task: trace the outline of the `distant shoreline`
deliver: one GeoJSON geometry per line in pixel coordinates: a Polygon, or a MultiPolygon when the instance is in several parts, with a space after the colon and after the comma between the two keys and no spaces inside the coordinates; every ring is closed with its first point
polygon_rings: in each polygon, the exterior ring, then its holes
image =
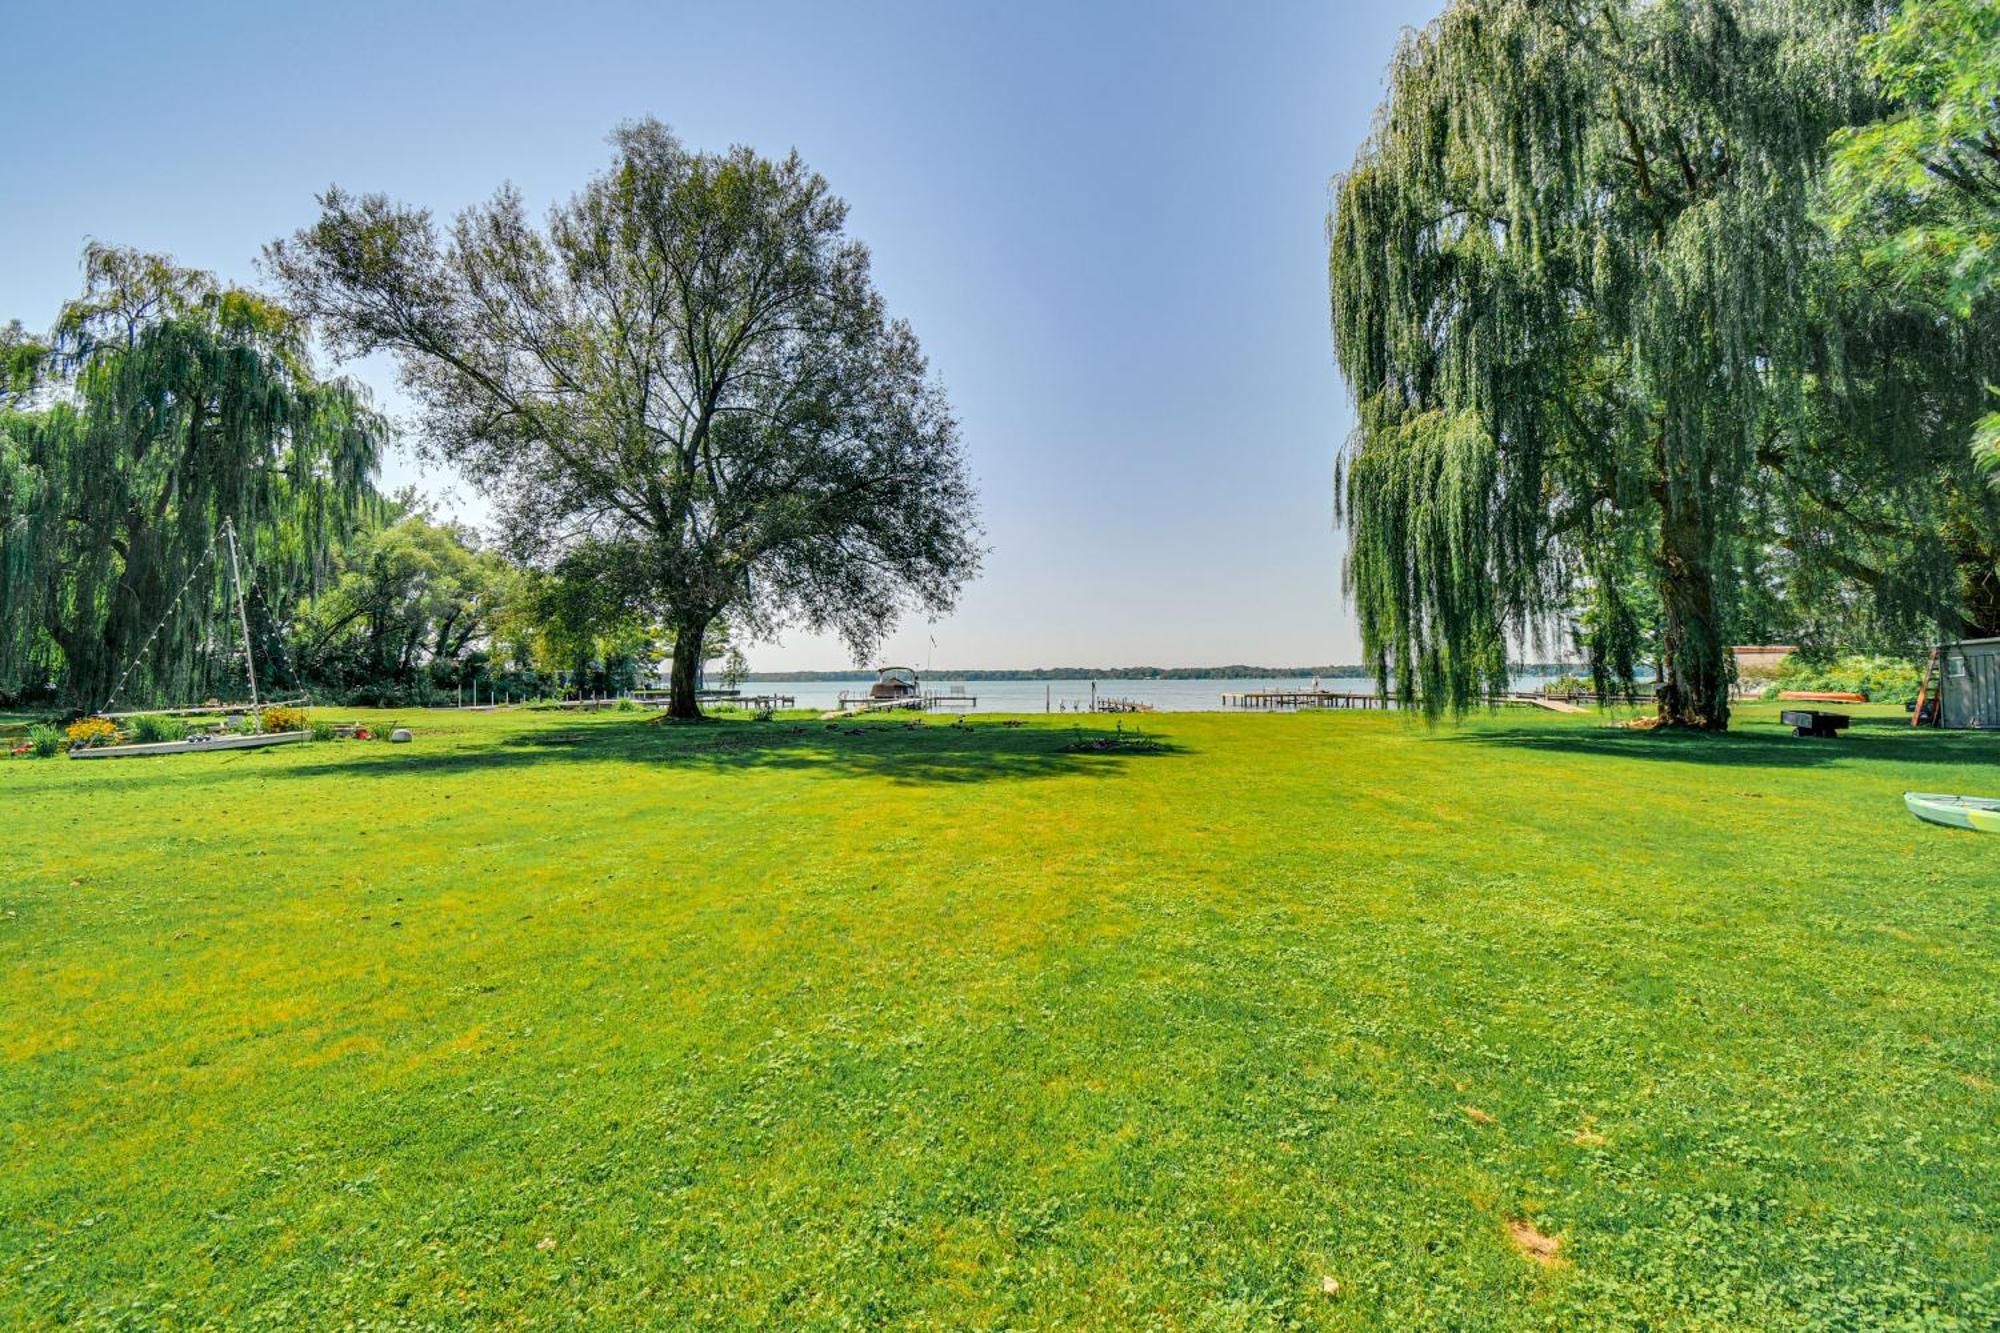
{"type": "MultiPolygon", "coordinates": [[[[920,673],[933,679],[957,681],[1159,680],[1277,679],[1317,677],[1328,678],[1373,679],[1373,670],[1357,663],[1294,667],[1271,667],[1234,664],[1214,667],[1068,667],[1020,669],[930,669],[920,673]]],[[[751,683],[783,681],[816,682],[871,681],[877,676],[874,670],[853,669],[836,671],[752,671],[742,678],[751,683]]],[[[1515,674],[1545,674],[1584,673],[1588,668],[1574,663],[1511,663],[1508,670],[1515,674]]]]}

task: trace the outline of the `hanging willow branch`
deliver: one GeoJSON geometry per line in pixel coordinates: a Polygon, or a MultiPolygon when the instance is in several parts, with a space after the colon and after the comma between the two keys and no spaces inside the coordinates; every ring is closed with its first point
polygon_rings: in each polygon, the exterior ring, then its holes
{"type": "Polygon", "coordinates": [[[63,311],[40,373],[36,407],[12,412],[0,450],[0,689],[15,689],[41,671],[54,677],[65,700],[82,708],[102,707],[109,684],[150,643],[125,692],[133,700],[172,698],[205,685],[220,653],[223,588],[212,576],[186,597],[176,595],[226,519],[233,516],[252,569],[279,583],[309,576],[373,495],[371,484],[385,428],[351,385],[314,378],[295,321],[253,293],[218,286],[212,278],[133,251],[94,246],[85,255],[86,291],[63,311]]]}

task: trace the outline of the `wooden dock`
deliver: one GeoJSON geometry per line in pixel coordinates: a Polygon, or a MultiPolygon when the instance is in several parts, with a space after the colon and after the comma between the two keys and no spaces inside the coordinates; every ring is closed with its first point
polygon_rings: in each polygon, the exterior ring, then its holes
{"type": "Polygon", "coordinates": [[[767,694],[744,695],[733,692],[727,695],[707,697],[701,700],[702,704],[719,709],[742,709],[760,712],[794,708],[795,696],[772,693],[767,694]]]}
{"type": "Polygon", "coordinates": [[[1304,689],[1300,690],[1271,690],[1222,693],[1223,707],[1256,710],[1284,710],[1337,708],[1386,709],[1394,707],[1394,701],[1375,694],[1304,689]]]}
{"type": "MultiPolygon", "coordinates": [[[[697,706],[720,710],[739,708],[755,711],[795,708],[795,697],[776,693],[745,695],[737,691],[697,690],[696,697],[697,706]]],[[[584,699],[555,701],[540,706],[592,711],[617,708],[623,703],[630,703],[644,709],[666,709],[672,700],[668,691],[642,690],[625,695],[584,699]]]]}
{"type": "MultiPolygon", "coordinates": [[[[1224,693],[1221,698],[1225,708],[1279,711],[1334,708],[1393,709],[1400,706],[1394,698],[1385,698],[1371,692],[1340,692],[1304,689],[1224,693]]],[[[1551,695],[1536,691],[1513,691],[1489,696],[1486,701],[1489,706],[1527,705],[1565,714],[1579,714],[1589,711],[1584,705],[1611,703],[1644,704],[1653,702],[1652,697],[1633,694],[1600,697],[1592,694],[1551,695]]]]}
{"type": "Polygon", "coordinates": [[[955,710],[976,707],[978,697],[961,693],[930,692],[879,699],[866,696],[852,697],[842,694],[836,707],[821,714],[822,719],[828,720],[874,713],[904,711],[930,712],[942,709],[955,710]]]}

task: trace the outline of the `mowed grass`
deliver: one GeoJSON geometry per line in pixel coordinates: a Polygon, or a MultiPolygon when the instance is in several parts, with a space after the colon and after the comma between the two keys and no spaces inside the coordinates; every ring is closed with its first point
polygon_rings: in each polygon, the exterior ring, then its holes
{"type": "Polygon", "coordinates": [[[0,1323],[11,1326],[688,1325],[1044,1327],[1992,1327],[2000,1302],[2000,839],[1922,826],[1903,811],[1903,789],[2000,791],[2000,741],[1865,719],[1842,741],[1793,740],[1756,707],[1727,739],[1659,737],[1525,712],[1434,731],[1388,715],[1144,717],[1160,753],[1071,753],[1075,722],[660,725],[633,715],[401,713],[415,745],[341,743],[155,760],[0,762],[0,1323]],[[1537,1235],[1560,1242],[1549,1263],[1523,1251],[1537,1235]]]}

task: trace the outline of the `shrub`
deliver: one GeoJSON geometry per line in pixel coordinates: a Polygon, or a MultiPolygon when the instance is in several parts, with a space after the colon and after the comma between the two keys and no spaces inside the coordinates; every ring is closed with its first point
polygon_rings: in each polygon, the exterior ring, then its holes
{"type": "Polygon", "coordinates": [[[1829,660],[1811,663],[1800,661],[1796,656],[1781,664],[1776,677],[1778,689],[1785,690],[1865,693],[1871,702],[1908,703],[1914,701],[1921,683],[1921,673],[1916,665],[1905,659],[1885,655],[1849,654],[1829,660]]]}
{"type": "Polygon", "coordinates": [[[289,732],[309,729],[310,722],[305,711],[301,709],[280,707],[267,707],[262,714],[262,729],[266,732],[289,732]]]}
{"type": "Polygon", "coordinates": [[[344,692],[330,702],[362,708],[381,709],[421,706],[430,701],[415,696],[412,691],[388,684],[370,684],[344,692]]]}
{"type": "Polygon", "coordinates": [[[70,748],[92,748],[116,743],[118,733],[115,724],[107,719],[91,717],[79,720],[68,727],[66,733],[70,748]]]}
{"type": "Polygon", "coordinates": [[[1590,680],[1572,673],[1563,675],[1547,682],[1541,687],[1545,695],[1561,695],[1593,692],[1595,687],[1590,680]]]}
{"type": "Polygon", "coordinates": [[[184,740],[188,733],[188,724],[180,718],[163,715],[144,715],[133,719],[132,725],[135,739],[143,744],[184,740]]]}
{"type": "Polygon", "coordinates": [[[316,741],[329,741],[335,738],[336,732],[332,723],[322,719],[314,719],[310,725],[311,740],[316,741]]]}
{"type": "Polygon", "coordinates": [[[36,725],[29,730],[28,737],[29,746],[35,756],[43,758],[52,757],[62,749],[63,737],[56,727],[49,725],[36,725]]]}

